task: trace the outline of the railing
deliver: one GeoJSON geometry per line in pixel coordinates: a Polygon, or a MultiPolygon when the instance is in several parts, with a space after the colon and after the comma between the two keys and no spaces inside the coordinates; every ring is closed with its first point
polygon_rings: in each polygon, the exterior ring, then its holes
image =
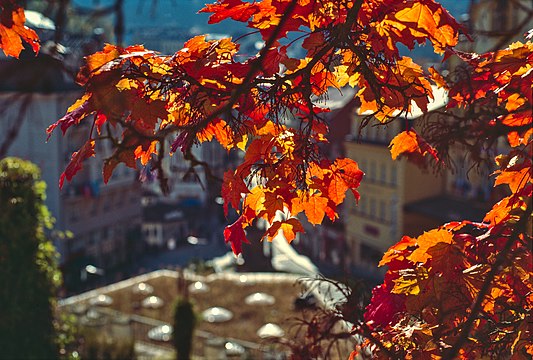
{"type": "MultiPolygon", "coordinates": [[[[287,354],[279,349],[269,348],[263,345],[247,341],[226,337],[218,337],[211,333],[200,330],[196,330],[194,335],[193,344],[194,353],[197,357],[211,360],[240,359],[255,359],[259,360],[276,359],[287,359],[287,354]],[[225,346],[227,342],[237,343],[245,349],[245,353],[240,356],[227,356],[225,346]]],[[[135,345],[135,349],[140,359],[148,359],[152,358],[156,355],[172,356],[174,349],[171,342],[156,341],[149,338],[148,333],[151,329],[155,327],[169,324],[159,320],[138,315],[129,315],[116,310],[102,307],[92,307],[91,309],[103,316],[107,321],[101,322],[104,331],[113,338],[113,332],[111,329],[113,325],[113,319],[128,319],[128,322],[122,325],[129,327],[129,333],[133,340],[135,345]]]]}

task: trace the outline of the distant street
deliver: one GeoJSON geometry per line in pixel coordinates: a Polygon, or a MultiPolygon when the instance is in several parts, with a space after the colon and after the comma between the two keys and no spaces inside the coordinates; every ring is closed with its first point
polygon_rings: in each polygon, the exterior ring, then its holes
{"type": "Polygon", "coordinates": [[[195,259],[207,260],[226,254],[230,249],[225,244],[222,238],[220,238],[215,241],[211,241],[206,245],[192,245],[188,244],[179,246],[172,250],[165,250],[161,252],[153,254],[148,254],[139,259],[134,266],[133,272],[143,273],[170,267],[174,268],[178,266],[181,267],[185,266],[195,259]]]}

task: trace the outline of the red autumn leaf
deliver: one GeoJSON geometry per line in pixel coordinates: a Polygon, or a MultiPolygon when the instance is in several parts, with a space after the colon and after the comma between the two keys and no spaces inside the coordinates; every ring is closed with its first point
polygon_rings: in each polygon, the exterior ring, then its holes
{"type": "Polygon", "coordinates": [[[396,316],[397,316],[403,312],[405,308],[405,295],[392,294],[386,285],[385,284],[375,287],[372,291],[372,298],[370,303],[367,307],[364,315],[365,321],[373,326],[385,326],[392,322],[396,316]]]}
{"type": "Polygon", "coordinates": [[[242,243],[249,243],[246,237],[244,230],[244,217],[240,216],[233,224],[229,225],[225,228],[224,233],[225,242],[230,243],[232,250],[235,255],[238,255],[242,253],[242,243]]]}
{"type": "Polygon", "coordinates": [[[308,51],[306,56],[311,57],[325,45],[325,38],[323,33],[321,32],[316,32],[314,33],[313,33],[303,41],[302,48],[307,49],[308,51]]]}
{"type": "Polygon", "coordinates": [[[234,20],[244,22],[248,20],[252,15],[258,11],[258,7],[256,4],[244,2],[240,0],[219,0],[214,4],[208,4],[199,12],[213,13],[209,19],[209,23],[212,24],[217,23],[225,19],[230,18],[234,20]]]}
{"type": "Polygon", "coordinates": [[[59,181],[59,187],[61,188],[63,187],[65,178],[69,181],[71,181],[73,177],[78,171],[82,169],[82,165],[84,160],[95,155],[94,149],[95,145],[95,140],[89,140],[77,151],[72,154],[71,159],[65,170],[61,175],[59,181]]]}
{"type": "Polygon", "coordinates": [[[49,126],[46,131],[49,139],[56,127],[60,126],[62,133],[65,134],[68,129],[72,126],[78,124],[88,115],[93,111],[93,109],[88,96],[85,95],[80,99],[72,106],[68,110],[67,114],[65,115],[55,123],[49,126]]]}
{"type": "Polygon", "coordinates": [[[224,175],[221,194],[224,200],[224,211],[227,216],[228,212],[228,205],[230,205],[235,209],[239,209],[240,203],[242,199],[242,194],[249,193],[249,190],[245,183],[243,179],[238,172],[229,170],[224,173],[224,175]]]}

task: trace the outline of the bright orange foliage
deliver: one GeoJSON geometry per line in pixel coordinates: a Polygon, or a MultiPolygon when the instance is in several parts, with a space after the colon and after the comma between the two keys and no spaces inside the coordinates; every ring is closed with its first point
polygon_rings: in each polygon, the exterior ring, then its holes
{"type": "Polygon", "coordinates": [[[0,0],[0,48],[2,49],[6,56],[18,57],[23,48],[23,41],[27,43],[32,47],[33,51],[38,52],[40,47],[39,39],[36,33],[31,29],[25,26],[25,17],[24,10],[18,0],[0,0]]]}
{"type": "MultiPolygon", "coordinates": [[[[81,167],[82,161],[94,154],[94,145],[108,124],[122,131],[113,155],[105,161],[103,171],[106,183],[119,162],[132,167],[163,157],[165,139],[172,138],[171,152],[182,151],[187,159],[194,159],[190,148],[198,143],[215,140],[228,150],[245,151],[242,163],[224,174],[222,193],[226,214],[230,205],[240,216],[223,233],[237,255],[246,239],[245,229],[260,217],[272,225],[264,234],[269,241],[281,230],[289,242],[303,229],[298,216],[304,215],[311,224],[320,224],[326,216],[333,221],[348,189],[359,199],[358,187],[364,175],[357,163],[349,159],[326,159],[320,146],[327,141],[328,128],[322,115],[329,110],[319,104],[327,92],[346,86],[356,87],[361,112],[386,123],[418,107],[424,112],[433,96],[430,81],[449,90],[449,108],[463,108],[467,113],[481,109],[485,112],[462,123],[462,139],[492,143],[506,138],[510,150],[496,158],[495,185],[508,187],[508,195],[495,204],[482,223],[450,223],[415,238],[404,237],[387,251],[380,264],[389,267],[383,284],[375,288],[363,321],[354,325],[353,332],[364,335],[363,353],[376,358],[525,358],[533,353],[531,319],[533,295],[531,242],[532,146],[532,109],[533,43],[515,43],[505,50],[479,55],[454,51],[461,26],[434,0],[335,0],[265,0],[261,1],[219,0],[201,11],[211,13],[210,24],[229,19],[243,22],[260,33],[266,45],[257,55],[240,61],[238,44],[230,39],[210,40],[198,35],[172,56],[158,54],[138,46],[124,48],[108,45],[102,51],[88,57],[77,78],[86,91],[65,116],[47,129],[50,134],[58,125],[63,132],[83,122],[93,123],[86,144],[75,154],[60,180],[70,180],[81,167]],[[398,43],[411,48],[429,41],[437,53],[456,54],[469,66],[469,77],[450,84],[432,67],[428,74],[410,58],[399,56],[398,43]],[[300,45],[287,39],[294,33],[301,38],[306,57],[290,58],[288,48],[300,45]]],[[[431,142],[412,130],[399,133],[390,144],[393,159],[403,155],[416,159],[429,154],[437,159],[439,129],[431,142]]],[[[17,50],[1,33],[3,50],[15,56],[17,50]]],[[[13,7],[14,14],[20,14],[20,8],[13,7]]],[[[2,19],[1,32],[8,24],[2,19]]],[[[18,33],[27,41],[32,37],[18,33]]]]}

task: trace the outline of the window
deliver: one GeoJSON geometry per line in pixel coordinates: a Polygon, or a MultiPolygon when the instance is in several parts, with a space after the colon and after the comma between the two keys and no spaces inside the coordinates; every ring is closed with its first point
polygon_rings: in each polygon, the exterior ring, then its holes
{"type": "Polygon", "coordinates": [[[392,185],[396,185],[397,183],[397,175],[398,177],[397,170],[397,166],[396,164],[392,164],[391,171],[391,177],[390,182],[392,185]]]}
{"type": "Polygon", "coordinates": [[[380,177],[379,179],[381,183],[386,183],[387,178],[386,169],[386,165],[385,163],[381,163],[380,166],[380,177]]]}
{"type": "Polygon", "coordinates": [[[376,218],[376,199],[372,198],[370,200],[370,205],[369,214],[371,218],[376,218]]]}
{"type": "Polygon", "coordinates": [[[391,223],[394,225],[398,224],[397,223],[397,210],[395,205],[393,204],[392,203],[390,208],[391,210],[390,214],[391,216],[391,223]]]}
{"type": "Polygon", "coordinates": [[[101,235],[102,239],[107,239],[109,235],[109,228],[107,227],[103,227],[101,231],[101,235]]]}
{"type": "Polygon", "coordinates": [[[369,176],[370,180],[375,181],[377,177],[376,170],[376,163],[373,159],[370,163],[369,176]]]}
{"type": "Polygon", "coordinates": [[[379,207],[379,219],[383,221],[386,221],[386,209],[385,202],[384,200],[380,200],[379,207]]]}
{"type": "Polygon", "coordinates": [[[360,201],[360,212],[364,215],[366,215],[368,213],[367,210],[367,199],[366,197],[362,197],[360,201]]]}

